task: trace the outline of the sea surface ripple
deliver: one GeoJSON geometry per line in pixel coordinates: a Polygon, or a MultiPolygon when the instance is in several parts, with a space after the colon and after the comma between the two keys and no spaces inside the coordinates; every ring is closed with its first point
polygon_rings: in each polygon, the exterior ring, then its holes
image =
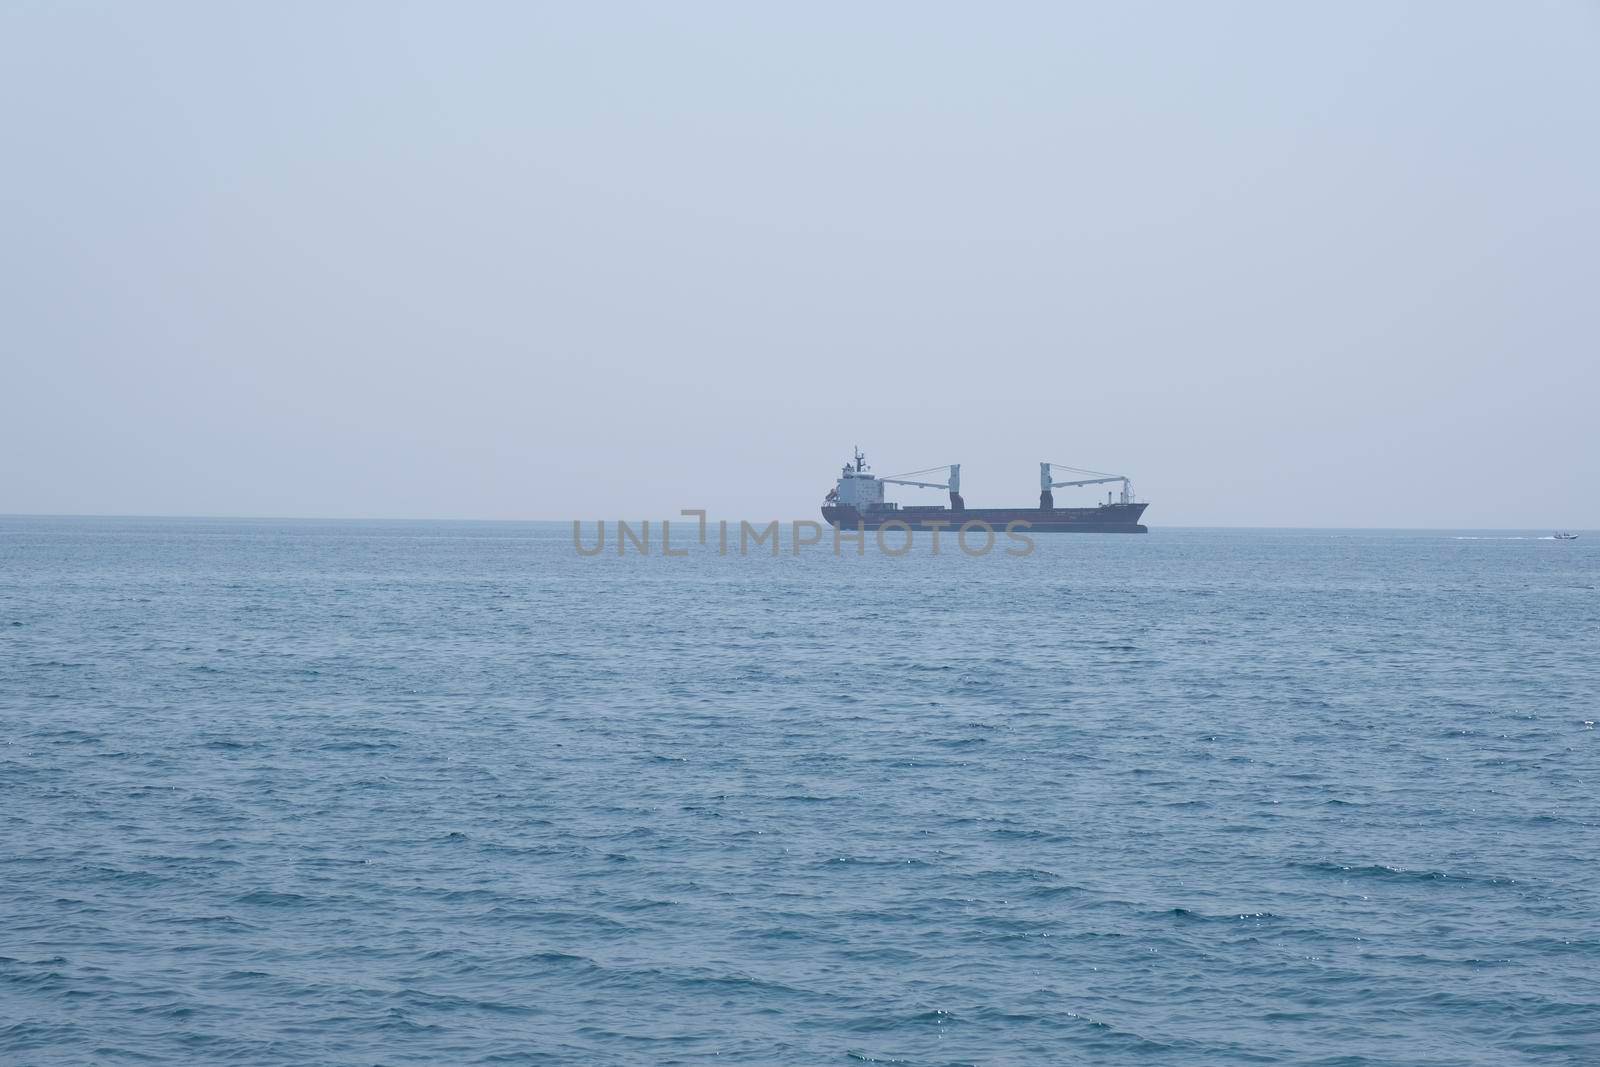
{"type": "Polygon", "coordinates": [[[1485,1064],[1600,1063],[1600,544],[1452,533],[1157,530],[1148,536],[1042,536],[1032,557],[834,555],[827,542],[796,555],[578,556],[561,524],[0,518],[0,1063],[99,1063],[822,1064],[1485,1064]]]}

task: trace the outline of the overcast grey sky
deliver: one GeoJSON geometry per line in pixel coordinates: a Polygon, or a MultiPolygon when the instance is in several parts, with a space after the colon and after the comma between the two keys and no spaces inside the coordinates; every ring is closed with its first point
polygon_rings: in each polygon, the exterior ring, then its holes
{"type": "Polygon", "coordinates": [[[661,517],[695,505],[732,517],[810,517],[855,443],[886,473],[960,460],[971,505],[1031,505],[1041,459],[1132,474],[1152,525],[1599,526],[1600,7],[1591,3],[723,4],[8,3],[1,4],[0,512],[528,518],[661,517]]]}

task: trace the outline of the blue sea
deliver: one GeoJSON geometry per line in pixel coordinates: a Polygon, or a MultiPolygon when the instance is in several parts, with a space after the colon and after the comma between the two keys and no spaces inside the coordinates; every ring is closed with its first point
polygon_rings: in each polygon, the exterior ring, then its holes
{"type": "Polygon", "coordinates": [[[934,554],[835,556],[830,544],[742,556],[692,544],[687,558],[578,556],[566,524],[0,518],[0,1063],[335,1064],[1600,1064],[1600,539],[1506,532],[1155,530],[1147,536],[1041,535],[1031,556],[934,554]]]}

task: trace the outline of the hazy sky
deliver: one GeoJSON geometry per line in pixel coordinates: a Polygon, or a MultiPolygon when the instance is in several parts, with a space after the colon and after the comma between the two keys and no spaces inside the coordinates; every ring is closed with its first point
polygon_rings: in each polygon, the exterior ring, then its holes
{"type": "Polygon", "coordinates": [[[970,505],[1031,505],[1041,459],[1132,474],[1152,524],[1600,527],[1600,5],[1580,2],[1026,4],[6,3],[0,4],[0,341],[0,512],[527,518],[657,517],[698,505],[730,517],[810,517],[855,443],[886,473],[960,460],[970,505]]]}

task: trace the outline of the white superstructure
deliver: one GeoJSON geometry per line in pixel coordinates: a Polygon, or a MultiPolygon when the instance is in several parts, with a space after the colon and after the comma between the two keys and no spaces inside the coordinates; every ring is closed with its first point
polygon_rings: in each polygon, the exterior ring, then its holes
{"type": "Polygon", "coordinates": [[[854,507],[861,511],[883,507],[884,501],[884,482],[871,473],[862,453],[856,448],[853,463],[844,465],[835,489],[836,503],[854,507]]]}
{"type": "Polygon", "coordinates": [[[825,505],[853,507],[860,513],[881,510],[897,510],[900,505],[884,502],[884,487],[890,484],[924,488],[946,489],[949,493],[951,509],[960,510],[965,507],[960,494],[960,464],[952,464],[881,478],[871,473],[864,456],[857,447],[852,462],[845,465],[833,491],[829,493],[825,501],[825,505]],[[936,471],[946,472],[946,480],[938,482],[920,480],[936,471]]]}

